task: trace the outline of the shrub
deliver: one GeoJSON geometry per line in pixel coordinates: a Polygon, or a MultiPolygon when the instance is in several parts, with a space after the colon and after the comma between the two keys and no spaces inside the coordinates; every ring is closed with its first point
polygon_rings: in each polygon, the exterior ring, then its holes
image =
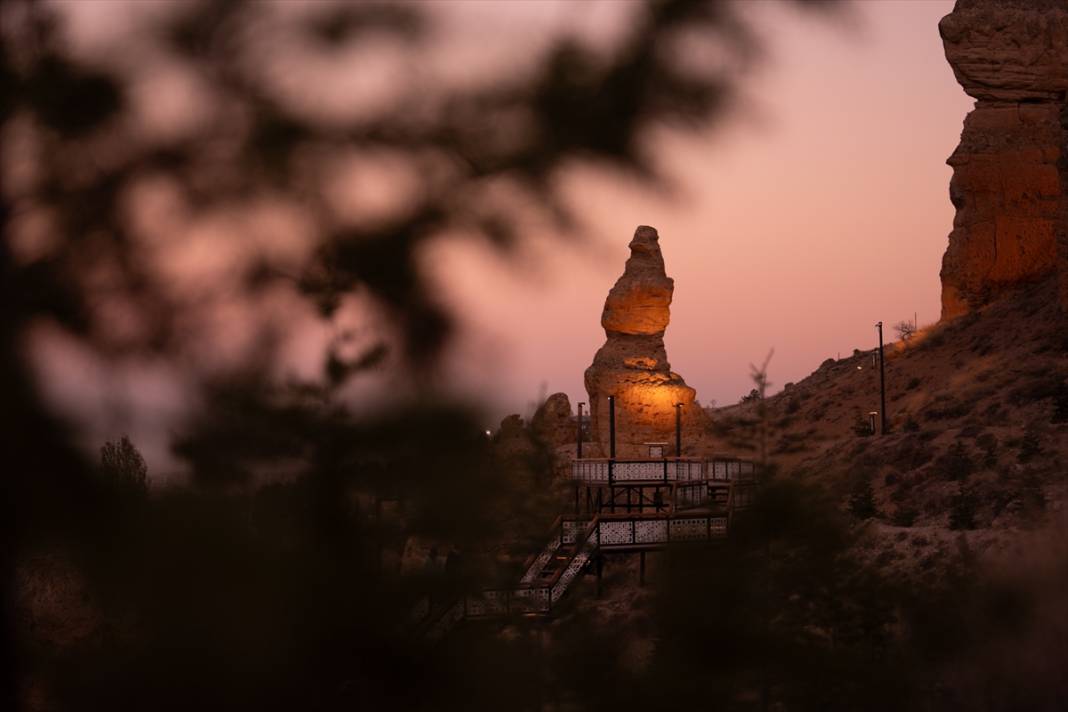
{"type": "Polygon", "coordinates": [[[920,346],[926,349],[934,349],[940,347],[945,343],[946,339],[945,329],[940,329],[932,333],[922,340],[920,346]]]}
{"type": "Polygon", "coordinates": [[[942,395],[935,399],[933,403],[927,407],[924,414],[926,419],[931,420],[953,419],[962,417],[970,413],[973,406],[972,402],[963,399],[955,400],[951,397],[947,395],[942,395]]]}
{"type": "Polygon", "coordinates": [[[855,435],[863,437],[870,436],[874,434],[871,424],[868,418],[858,415],[855,419],[851,429],[855,435]]]}
{"type": "Polygon", "coordinates": [[[935,467],[941,471],[945,479],[954,480],[965,480],[974,470],[974,463],[962,443],[957,442],[950,449],[936,460],[935,467]]]}
{"type": "Polygon", "coordinates": [[[962,486],[951,501],[950,518],[949,525],[951,530],[970,530],[975,528],[975,516],[977,508],[977,499],[970,490],[962,486]]]}
{"type": "Polygon", "coordinates": [[[1068,388],[1065,384],[1062,376],[1047,369],[1029,370],[1021,375],[1025,380],[1010,391],[1008,397],[1010,403],[1017,406],[1022,406],[1047,399],[1053,399],[1059,408],[1062,403],[1068,408],[1068,388]]]}
{"type": "Polygon", "coordinates": [[[932,460],[934,455],[931,449],[918,439],[907,439],[901,443],[894,453],[894,466],[900,471],[913,471],[922,467],[932,460]]]}
{"type": "Polygon", "coordinates": [[[858,480],[850,497],[849,504],[850,513],[859,520],[865,520],[878,514],[874,498],[874,494],[869,477],[866,475],[858,480]]]}
{"type": "Polygon", "coordinates": [[[892,518],[892,523],[897,526],[906,527],[912,527],[918,515],[915,509],[909,506],[903,505],[897,507],[892,518]]]}
{"type": "Polygon", "coordinates": [[[1018,455],[1018,462],[1023,463],[1029,462],[1042,452],[1041,442],[1037,434],[1034,430],[1029,429],[1025,433],[1020,442],[1020,449],[1018,455]]]}

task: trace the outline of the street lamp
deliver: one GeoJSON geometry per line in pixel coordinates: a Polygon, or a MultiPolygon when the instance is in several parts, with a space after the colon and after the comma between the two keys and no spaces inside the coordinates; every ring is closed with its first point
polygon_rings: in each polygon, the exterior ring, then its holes
{"type": "Polygon", "coordinates": [[[681,410],[683,403],[674,403],[675,413],[675,430],[676,458],[681,458],[681,410]]]}
{"type": "Polygon", "coordinates": [[[881,320],[875,325],[878,331],[879,345],[880,388],[880,410],[881,434],[887,434],[886,396],[885,375],[885,362],[883,338],[883,324],[881,320]]]}
{"type": "Polygon", "coordinates": [[[614,460],[616,456],[616,434],[615,411],[615,396],[610,395],[608,398],[609,411],[610,447],[610,459],[614,460]]]}
{"type": "Polygon", "coordinates": [[[577,459],[582,459],[583,428],[583,407],[586,402],[578,402],[578,415],[577,438],[577,448],[576,455],[577,459]]]}

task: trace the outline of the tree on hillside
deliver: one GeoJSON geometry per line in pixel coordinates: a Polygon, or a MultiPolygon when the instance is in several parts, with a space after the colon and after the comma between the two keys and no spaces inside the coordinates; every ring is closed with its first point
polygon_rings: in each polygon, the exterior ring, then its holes
{"type": "Polygon", "coordinates": [[[916,332],[917,328],[916,324],[912,321],[908,320],[903,320],[896,323],[893,327],[897,335],[898,339],[908,344],[909,342],[916,332]]]}

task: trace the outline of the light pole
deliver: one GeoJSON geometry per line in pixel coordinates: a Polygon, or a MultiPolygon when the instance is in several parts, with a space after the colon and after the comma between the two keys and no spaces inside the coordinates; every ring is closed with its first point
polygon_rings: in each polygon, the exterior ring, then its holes
{"type": "Polygon", "coordinates": [[[609,411],[610,459],[614,460],[616,456],[616,435],[615,412],[615,397],[610,395],[608,398],[609,411]]]}
{"type": "Polygon", "coordinates": [[[674,405],[675,411],[675,434],[676,454],[676,458],[681,458],[681,411],[682,403],[677,403],[674,405]]]}
{"type": "Polygon", "coordinates": [[[887,431],[886,396],[885,375],[885,363],[883,337],[883,324],[880,320],[876,325],[878,331],[879,343],[880,390],[880,410],[881,434],[885,435],[887,431]]]}
{"type": "Polygon", "coordinates": [[[584,402],[578,402],[578,409],[577,441],[577,459],[582,459],[583,428],[583,410],[584,402]]]}

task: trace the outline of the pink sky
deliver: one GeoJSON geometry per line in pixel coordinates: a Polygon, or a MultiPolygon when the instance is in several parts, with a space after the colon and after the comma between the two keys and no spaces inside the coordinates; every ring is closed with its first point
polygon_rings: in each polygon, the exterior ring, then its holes
{"type": "MultiPolygon", "coordinates": [[[[605,337],[598,321],[606,294],[624,267],[629,239],[638,224],[656,226],[675,293],[666,341],[672,367],[696,388],[702,404],[730,405],[750,390],[749,367],[775,348],[770,374],[775,389],[809,375],[824,359],[874,345],[876,320],[890,324],[918,313],[921,324],[939,318],[939,267],[953,218],[945,159],[955,148],[970,101],[956,83],[944,57],[936,23],[953,8],[951,0],[855,2],[845,20],[826,21],[774,2],[743,4],[755,14],[771,55],[745,87],[746,100],[735,121],[699,137],[664,132],[655,138],[662,169],[680,189],[673,198],[587,167],[574,169],[562,183],[569,201],[593,232],[583,245],[542,234],[509,263],[480,245],[455,241],[437,245],[426,255],[464,327],[447,364],[453,383],[490,405],[493,420],[513,411],[526,414],[539,394],[565,391],[574,402],[586,400],[582,374],[605,337]]],[[[343,107],[379,107],[403,87],[395,72],[416,81],[478,84],[503,72],[522,71],[559,32],[576,32],[606,44],[613,42],[635,5],[607,0],[574,3],[558,0],[503,2],[443,2],[423,5],[437,13],[442,29],[426,58],[383,54],[374,48],[348,62],[313,66],[316,83],[296,83],[308,102],[331,112],[328,99],[341,97],[343,107]]],[[[41,359],[50,396],[83,424],[88,445],[129,432],[148,455],[152,469],[171,467],[167,441],[186,404],[181,363],[108,364],[75,343],[55,338],[53,360],[41,359]]],[[[73,45],[107,51],[140,13],[163,12],[174,4],[66,3],[73,45]]],[[[292,325],[282,368],[304,378],[319,374],[324,347],[342,324],[325,324],[293,306],[293,295],[269,314],[292,325]]],[[[200,278],[212,279],[211,264],[229,265],[218,246],[232,231],[218,229],[172,242],[201,266],[200,278]]],[[[180,91],[161,107],[159,81],[143,82],[140,106],[182,121],[197,121],[196,91],[180,91]]],[[[355,206],[365,210],[404,199],[398,183],[390,196],[367,190],[376,180],[348,187],[355,206]]],[[[247,309],[219,312],[221,337],[203,340],[213,348],[243,332],[232,325],[255,321],[247,309]]],[[[388,396],[396,383],[365,383],[379,397],[388,396]]],[[[284,13],[314,6],[279,3],[265,6],[284,13]]],[[[278,245],[260,235],[251,244],[256,250],[278,245]]],[[[309,246],[311,241],[286,239],[285,246],[309,246]]],[[[189,89],[175,75],[167,86],[189,89]]],[[[167,226],[157,215],[148,224],[167,226]]]]}
{"type": "Polygon", "coordinates": [[[857,3],[849,28],[805,17],[771,4],[759,8],[772,57],[747,86],[748,101],[742,119],[703,138],[666,135],[660,141],[663,164],[682,189],[680,196],[667,200],[639,186],[586,170],[569,177],[569,195],[579,214],[596,230],[588,245],[576,246],[550,239],[541,241],[517,270],[477,245],[450,244],[432,255],[466,326],[452,366],[459,381],[494,401],[495,414],[525,411],[542,390],[566,392],[574,402],[586,399],[582,374],[605,337],[598,321],[606,293],[623,269],[629,239],[638,223],[656,226],[675,293],[666,341],[671,364],[697,391],[702,403],[731,404],[750,389],[749,365],[776,349],[769,373],[777,387],[810,374],[824,359],[874,345],[876,320],[891,324],[918,314],[921,324],[938,320],[940,305],[939,267],[953,219],[945,161],[958,142],[963,118],[971,105],[945,61],[936,23],[953,8],[950,0],[885,1],[857,3]]]}

